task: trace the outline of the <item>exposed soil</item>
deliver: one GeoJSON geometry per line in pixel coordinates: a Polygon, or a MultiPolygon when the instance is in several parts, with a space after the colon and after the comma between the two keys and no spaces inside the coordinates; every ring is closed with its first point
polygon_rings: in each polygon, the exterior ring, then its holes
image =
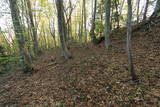
{"type": "Polygon", "coordinates": [[[25,74],[20,71],[13,72],[9,74],[5,74],[0,76],[0,107],[67,107],[96,107],[103,106],[101,107],[120,106],[134,106],[139,107],[146,106],[150,107],[153,106],[157,107],[160,106],[160,28],[153,28],[148,31],[144,31],[134,32],[132,41],[133,45],[133,52],[135,69],[140,80],[139,84],[131,81],[131,77],[129,75],[127,59],[127,55],[125,50],[126,46],[125,38],[124,31],[120,30],[113,32],[112,37],[112,47],[109,51],[105,50],[103,43],[97,46],[87,45],[80,45],[72,44],[70,51],[72,53],[73,59],[67,61],[62,58],[59,53],[56,49],[45,53],[38,57],[38,58],[34,63],[34,67],[36,71],[32,73],[25,74]]]}

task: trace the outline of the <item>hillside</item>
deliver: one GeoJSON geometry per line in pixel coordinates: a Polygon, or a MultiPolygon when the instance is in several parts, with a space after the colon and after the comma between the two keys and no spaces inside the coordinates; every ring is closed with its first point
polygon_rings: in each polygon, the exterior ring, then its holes
{"type": "Polygon", "coordinates": [[[62,58],[59,54],[56,49],[47,52],[40,55],[34,63],[34,72],[25,74],[20,71],[13,72],[9,74],[4,74],[0,76],[0,106],[3,107],[61,107],[97,107],[101,106],[105,107],[116,106],[156,106],[160,106],[160,28],[154,27],[147,31],[139,30],[133,33],[133,40],[132,38],[133,48],[135,69],[139,77],[140,81],[139,83],[132,82],[128,72],[128,62],[127,55],[125,50],[126,46],[125,37],[125,29],[117,30],[112,33],[112,48],[108,51],[105,50],[103,43],[99,44],[98,46],[94,46],[90,44],[86,46],[82,45],[73,45],[70,49],[73,56],[73,59],[67,61],[62,58]]]}

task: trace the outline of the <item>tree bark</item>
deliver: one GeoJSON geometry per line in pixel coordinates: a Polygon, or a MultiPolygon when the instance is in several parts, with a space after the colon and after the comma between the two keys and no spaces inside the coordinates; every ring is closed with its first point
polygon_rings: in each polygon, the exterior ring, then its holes
{"type": "Polygon", "coordinates": [[[157,0],[156,6],[154,12],[159,12],[160,10],[160,0],[157,0]]]}
{"type": "Polygon", "coordinates": [[[27,0],[27,4],[29,11],[29,15],[31,27],[32,31],[33,39],[34,53],[37,54],[38,54],[38,49],[39,51],[38,47],[39,49],[38,43],[38,39],[37,30],[35,25],[32,11],[31,4],[30,0],[27,0]]]}
{"type": "Polygon", "coordinates": [[[95,26],[96,14],[97,4],[97,0],[95,0],[94,3],[94,10],[92,16],[92,23],[90,32],[91,42],[94,44],[98,43],[97,42],[96,36],[94,31],[95,31],[96,24],[95,26]]]}
{"type": "Polygon", "coordinates": [[[139,23],[139,10],[140,4],[140,0],[137,0],[137,23],[139,23]]]}
{"type": "Polygon", "coordinates": [[[153,26],[160,25],[160,0],[157,0],[156,6],[153,13],[149,19],[149,24],[148,22],[149,26],[153,26]]]}
{"type": "Polygon", "coordinates": [[[71,58],[71,56],[67,48],[65,39],[65,35],[67,35],[66,27],[65,23],[64,10],[63,4],[63,0],[56,0],[57,13],[58,15],[57,14],[58,22],[58,28],[60,37],[61,49],[61,55],[65,57],[65,59],[67,59],[71,58]]]}
{"type": "Polygon", "coordinates": [[[119,4],[119,0],[115,0],[115,4],[116,12],[116,16],[117,28],[120,28],[120,25],[119,20],[120,22],[119,17],[119,13],[118,8],[119,4]]]}
{"type": "Polygon", "coordinates": [[[105,5],[105,29],[104,33],[105,37],[105,45],[107,49],[109,48],[110,44],[110,38],[109,40],[110,32],[110,18],[111,4],[111,0],[106,0],[105,5]]]}
{"type": "Polygon", "coordinates": [[[127,29],[127,51],[128,55],[129,69],[130,73],[131,71],[132,80],[134,81],[138,79],[134,69],[133,61],[132,54],[131,40],[132,30],[131,24],[132,16],[132,7],[131,0],[127,0],[128,4],[128,14],[127,29]]]}
{"type": "Polygon", "coordinates": [[[87,22],[86,15],[86,0],[83,0],[83,5],[84,17],[84,34],[85,44],[87,41],[87,32],[86,23],[87,23],[86,20],[87,22]]]}
{"type": "Polygon", "coordinates": [[[74,8],[73,8],[71,0],[69,0],[69,7],[65,10],[64,8],[65,11],[64,12],[66,16],[66,21],[67,19],[66,23],[67,27],[66,25],[67,31],[68,34],[65,36],[69,36],[65,38],[67,39],[65,40],[70,40],[72,37],[72,16],[71,18],[73,11],[74,8]]]}
{"type": "Polygon", "coordinates": [[[146,3],[144,12],[143,17],[143,21],[145,21],[147,17],[148,8],[149,4],[149,0],[146,0],[146,3]]]}
{"type": "Polygon", "coordinates": [[[27,53],[27,50],[25,46],[25,38],[23,34],[23,29],[21,25],[20,18],[20,13],[18,7],[18,0],[9,0],[11,12],[12,21],[13,21],[14,30],[16,37],[19,48],[19,52],[22,59],[22,64],[24,72],[27,72],[31,70],[31,61],[27,53]]]}
{"type": "Polygon", "coordinates": [[[160,17],[160,0],[157,0],[156,6],[153,13],[150,18],[150,19],[155,18],[153,19],[158,18],[160,17]]]}
{"type": "Polygon", "coordinates": [[[83,2],[82,4],[81,17],[81,27],[80,36],[81,38],[80,39],[81,44],[82,42],[83,33],[84,29],[83,31],[84,19],[84,15],[83,2]]]}

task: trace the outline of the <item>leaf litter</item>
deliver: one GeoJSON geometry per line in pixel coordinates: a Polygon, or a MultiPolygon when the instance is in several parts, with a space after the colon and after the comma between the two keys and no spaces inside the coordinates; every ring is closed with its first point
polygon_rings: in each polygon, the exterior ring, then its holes
{"type": "Polygon", "coordinates": [[[140,31],[134,32],[136,36],[132,38],[133,49],[134,55],[133,53],[135,69],[140,79],[140,83],[135,83],[131,81],[130,75],[128,70],[127,55],[125,49],[125,43],[123,33],[118,33],[113,32],[112,37],[112,46],[111,50],[107,51],[105,49],[103,43],[98,46],[94,46],[90,44],[87,44],[87,47],[83,46],[77,46],[76,44],[72,44],[70,50],[74,58],[67,61],[60,57],[58,52],[57,54],[57,49],[50,51],[46,52],[40,56],[34,63],[35,72],[28,74],[24,74],[20,71],[16,71],[9,74],[5,74],[0,77],[0,106],[13,107],[68,107],[80,107],[119,106],[149,106],[160,106],[160,34],[159,36],[160,30],[159,28],[153,28],[149,31],[144,32],[140,31]]]}

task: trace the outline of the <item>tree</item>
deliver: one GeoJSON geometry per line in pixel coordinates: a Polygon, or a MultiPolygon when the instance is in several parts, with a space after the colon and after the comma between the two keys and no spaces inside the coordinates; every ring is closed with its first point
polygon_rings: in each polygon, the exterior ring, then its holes
{"type": "Polygon", "coordinates": [[[81,21],[80,30],[80,42],[82,42],[83,30],[84,18],[84,14],[83,1],[82,3],[81,15],[81,19],[80,23],[81,21]]]}
{"type": "Polygon", "coordinates": [[[83,0],[83,6],[84,18],[84,34],[85,42],[87,42],[87,32],[86,23],[87,23],[86,20],[87,22],[86,15],[86,0],[83,0]]]}
{"type": "Polygon", "coordinates": [[[94,9],[92,13],[92,20],[91,24],[93,24],[91,26],[90,35],[92,43],[95,44],[97,43],[96,34],[95,36],[95,31],[96,23],[95,25],[96,16],[97,2],[97,0],[95,0],[94,3],[94,9]]]}
{"type": "Polygon", "coordinates": [[[87,20],[86,17],[86,0],[83,0],[82,3],[81,17],[81,21],[80,34],[80,42],[82,42],[82,36],[84,36],[84,40],[86,44],[87,40],[87,34],[86,21],[87,20]],[[83,35],[83,33],[84,33],[84,34],[83,35]]]}
{"type": "Polygon", "coordinates": [[[154,12],[155,13],[159,12],[160,10],[160,0],[157,0],[156,6],[154,12]]]}
{"type": "Polygon", "coordinates": [[[38,36],[37,38],[38,34],[37,36],[37,31],[34,20],[32,11],[31,4],[30,0],[27,0],[27,6],[29,11],[29,15],[30,23],[32,31],[33,40],[34,50],[35,54],[37,54],[39,49],[37,48],[39,48],[38,43],[38,36]]]}
{"type": "Polygon", "coordinates": [[[154,19],[159,19],[160,17],[160,0],[157,0],[156,5],[156,6],[153,13],[150,18],[150,20],[155,21],[157,21],[154,19]]]}
{"type": "Polygon", "coordinates": [[[142,26],[148,26],[148,28],[151,26],[157,26],[155,25],[160,24],[160,19],[159,21],[160,17],[160,0],[157,0],[156,5],[156,6],[153,13],[150,17],[149,20],[146,22],[147,23],[142,26]]]}
{"type": "Polygon", "coordinates": [[[146,0],[145,11],[144,9],[143,19],[145,22],[147,15],[148,8],[149,4],[149,0],[146,0]]]}
{"type": "Polygon", "coordinates": [[[114,0],[114,2],[116,10],[115,18],[117,23],[117,28],[120,28],[120,23],[119,20],[120,22],[119,17],[119,13],[118,8],[119,4],[119,0],[114,0]]]}
{"type": "Polygon", "coordinates": [[[111,0],[106,0],[105,5],[105,28],[104,32],[105,38],[105,45],[107,49],[109,48],[110,44],[109,35],[110,37],[110,18],[111,4],[111,0]]]}
{"type": "Polygon", "coordinates": [[[11,12],[12,21],[13,21],[14,30],[16,38],[19,48],[19,52],[22,59],[22,62],[23,70],[26,72],[30,70],[31,70],[31,61],[27,53],[27,50],[25,46],[25,38],[23,34],[23,31],[22,26],[20,20],[20,15],[18,7],[18,0],[9,0],[11,12]]]}
{"type": "Polygon", "coordinates": [[[131,71],[132,80],[134,81],[138,80],[137,76],[135,72],[133,63],[132,52],[131,41],[132,29],[131,25],[132,15],[132,9],[131,0],[127,0],[128,4],[128,14],[127,29],[127,49],[128,55],[129,69],[130,73],[131,71]]]}
{"type": "Polygon", "coordinates": [[[137,0],[137,23],[139,23],[139,12],[140,4],[140,0],[137,0]]]}
{"type": "Polygon", "coordinates": [[[72,4],[72,2],[73,1],[69,0],[69,6],[65,9],[64,10],[66,11],[64,11],[66,18],[66,22],[67,28],[66,26],[67,30],[67,34],[68,33],[66,38],[67,40],[71,39],[72,35],[72,16],[71,18],[74,8],[72,4]]]}
{"type": "Polygon", "coordinates": [[[58,23],[58,27],[60,39],[61,47],[61,55],[65,57],[65,59],[67,59],[71,58],[71,56],[68,50],[66,45],[66,41],[65,36],[68,37],[66,36],[67,34],[65,22],[64,11],[63,0],[56,0],[56,4],[57,12],[58,16],[57,14],[58,23]]]}

